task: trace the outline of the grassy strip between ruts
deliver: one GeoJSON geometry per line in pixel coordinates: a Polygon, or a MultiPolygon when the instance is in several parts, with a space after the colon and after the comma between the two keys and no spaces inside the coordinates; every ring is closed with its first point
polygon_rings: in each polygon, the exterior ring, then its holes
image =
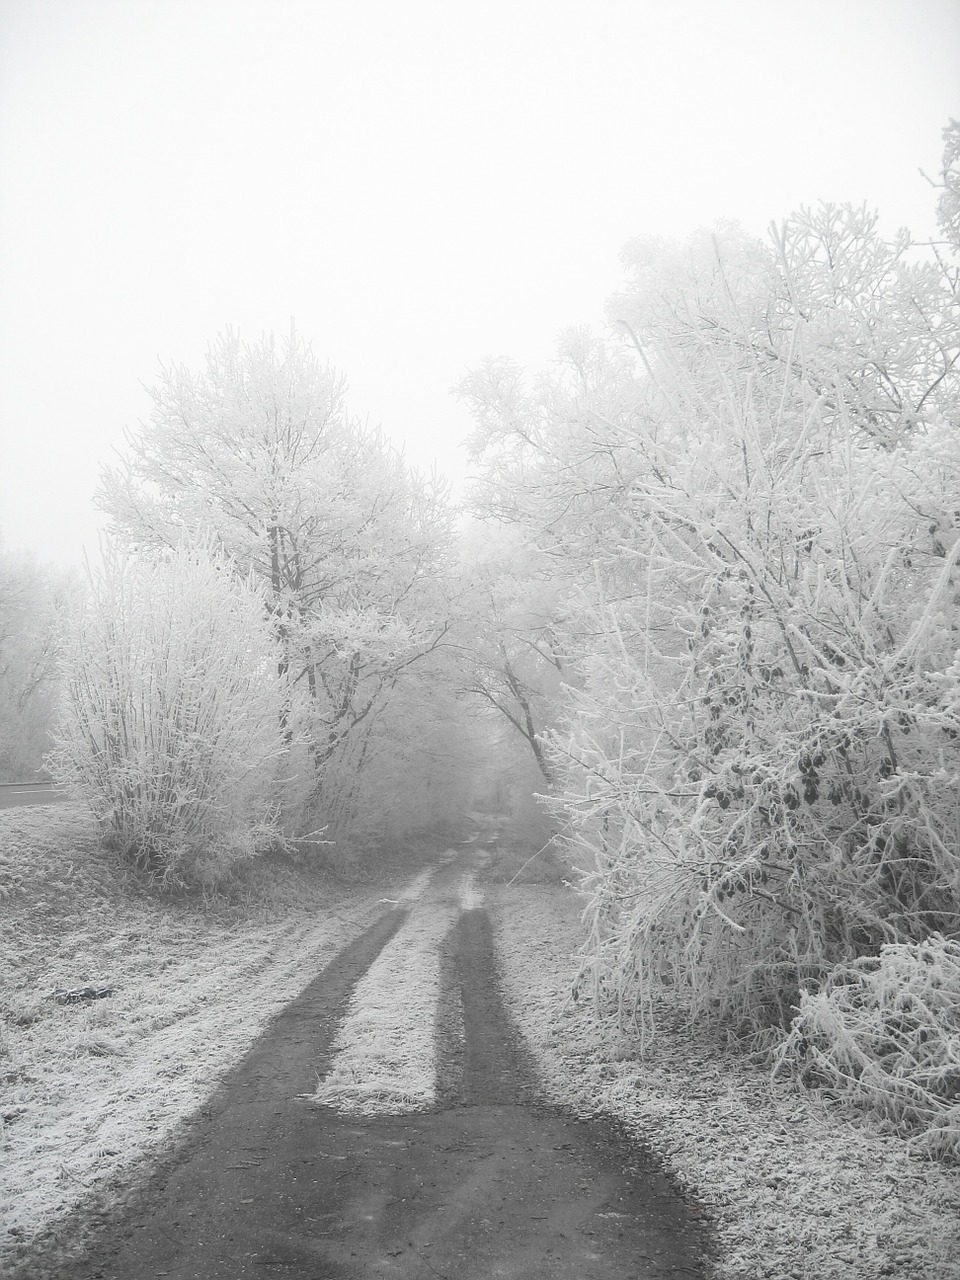
{"type": "Polygon", "coordinates": [[[20,1261],[78,1205],[108,1200],[125,1181],[131,1167],[165,1146],[277,1011],[293,998],[330,958],[383,912],[384,885],[343,887],[291,867],[270,867],[270,883],[250,886],[257,906],[160,898],[135,877],[121,873],[97,847],[91,826],[77,810],[65,806],[55,809],[18,809],[0,813],[0,1268],[20,1261]],[[113,988],[113,995],[89,1002],[59,1004],[50,993],[88,985],[113,988]]]}
{"type": "Polygon", "coordinates": [[[567,998],[573,969],[569,949],[578,932],[579,901],[572,891],[540,885],[498,888],[487,903],[496,923],[503,984],[514,1018],[537,1057],[544,1090],[552,1100],[586,1114],[610,1114],[660,1154],[680,1185],[688,1189],[713,1217],[720,1254],[719,1280],[877,1280],[888,1275],[903,1280],[960,1280],[960,1171],[912,1157],[901,1139],[882,1132],[866,1118],[790,1085],[772,1085],[769,1075],[663,1012],[657,1043],[641,1062],[635,1042],[588,1006],[574,1005],[567,998]]]}
{"type": "Polygon", "coordinates": [[[359,981],[354,992],[347,1017],[333,1045],[336,1052],[331,1071],[319,1085],[313,1099],[344,1114],[398,1113],[425,1109],[435,1102],[434,1020],[439,991],[439,946],[455,918],[453,909],[429,901],[414,908],[408,920],[359,981]]]}

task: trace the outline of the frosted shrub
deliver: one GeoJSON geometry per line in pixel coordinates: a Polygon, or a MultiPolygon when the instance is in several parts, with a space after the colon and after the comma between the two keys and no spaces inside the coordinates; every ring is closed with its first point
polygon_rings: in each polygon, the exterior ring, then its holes
{"type": "Polygon", "coordinates": [[[643,538],[619,547],[620,564],[578,601],[581,626],[590,637],[582,688],[569,694],[569,735],[556,752],[568,784],[562,800],[587,877],[590,942],[585,976],[595,992],[612,992],[622,1008],[649,1020],[653,993],[667,985],[693,1016],[713,1017],[748,1033],[789,1023],[802,985],[816,985],[837,962],[877,952],[882,944],[960,931],[960,859],[955,844],[960,732],[956,607],[960,537],[950,503],[960,477],[960,447],[947,425],[931,424],[898,449],[836,443],[814,403],[801,429],[728,400],[712,420],[701,412],[701,456],[680,469],[661,444],[657,461],[671,482],[647,477],[643,538]]]}
{"type": "MultiPolygon", "coordinates": [[[[800,991],[817,989],[838,965],[877,955],[886,944],[920,944],[934,933],[960,938],[960,614],[960,434],[960,299],[956,263],[937,247],[922,255],[906,233],[885,241],[866,210],[823,206],[795,215],[761,244],[728,225],[677,248],[644,240],[627,247],[628,288],[609,303],[615,337],[567,336],[556,366],[529,383],[513,365],[492,361],[465,384],[477,427],[472,447],[483,472],[478,495],[486,515],[520,525],[529,540],[560,565],[569,584],[556,651],[563,659],[564,707],[548,749],[554,813],[565,826],[587,895],[582,990],[652,1032],[657,998],[667,997],[691,1019],[707,1019],[765,1046],[778,1041],[797,1011],[800,991]]],[[[945,163],[946,198],[957,186],[954,134],[945,163]]]]}
{"type": "Polygon", "coordinates": [[[960,1162],[960,943],[934,935],[921,944],[885,944],[878,957],[864,958],[833,970],[819,992],[801,992],[800,1011],[778,1056],[778,1068],[793,1066],[807,1085],[831,1089],[880,1116],[928,1156],[960,1162]]]}
{"type": "Polygon", "coordinates": [[[64,693],[57,742],[51,763],[58,780],[93,810],[106,841],[126,860],[168,879],[216,879],[230,863],[252,854],[271,833],[267,794],[280,750],[280,707],[274,638],[262,595],[210,554],[209,546],[183,547],[151,559],[129,559],[108,548],[102,571],[91,575],[89,597],[66,638],[63,665],[64,693]]]}

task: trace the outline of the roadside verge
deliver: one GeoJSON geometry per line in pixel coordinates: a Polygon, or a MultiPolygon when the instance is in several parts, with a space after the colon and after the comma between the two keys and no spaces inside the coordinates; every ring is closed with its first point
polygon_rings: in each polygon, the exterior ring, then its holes
{"type": "Polygon", "coordinates": [[[487,906],[496,928],[503,986],[514,1019],[536,1058],[544,1091],[554,1101],[586,1116],[608,1114],[661,1156],[681,1186],[689,1188],[713,1216],[720,1253],[718,1280],[934,1280],[960,1279],[960,1172],[911,1157],[901,1139],[881,1133],[868,1121],[790,1085],[772,1086],[766,1073],[665,1015],[662,1031],[646,1060],[639,1060],[636,1042],[591,1008],[568,1000],[573,968],[569,953],[578,935],[579,900],[567,889],[523,885],[490,889],[487,906]]]}

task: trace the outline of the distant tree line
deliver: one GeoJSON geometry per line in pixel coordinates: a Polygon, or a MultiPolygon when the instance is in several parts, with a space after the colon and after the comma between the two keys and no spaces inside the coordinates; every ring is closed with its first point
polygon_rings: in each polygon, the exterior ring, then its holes
{"type": "Polygon", "coordinates": [[[32,781],[45,776],[44,757],[50,747],[50,728],[57,700],[57,663],[61,647],[62,628],[79,591],[77,582],[68,574],[41,567],[31,555],[0,549],[0,783],[32,781]]]}

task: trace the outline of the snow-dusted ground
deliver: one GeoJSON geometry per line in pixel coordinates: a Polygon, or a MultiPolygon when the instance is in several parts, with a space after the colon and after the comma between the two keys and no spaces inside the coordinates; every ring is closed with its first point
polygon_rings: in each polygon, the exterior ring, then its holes
{"type": "Polygon", "coordinates": [[[130,882],[122,893],[108,863],[95,850],[90,827],[74,809],[13,809],[0,815],[0,1267],[5,1252],[56,1223],[85,1199],[105,1195],[128,1180],[130,1167],[168,1143],[279,1009],[296,996],[340,949],[382,913],[383,885],[344,892],[317,885],[313,897],[295,911],[276,903],[272,912],[250,908],[204,912],[137,892],[130,882]],[[114,995],[87,1003],[61,1005],[48,993],[88,985],[114,987],[114,995]]]}
{"type": "Polygon", "coordinates": [[[692,1189],[716,1220],[722,1280],[869,1280],[889,1276],[907,1280],[956,1280],[960,1275],[960,1171],[913,1159],[901,1139],[881,1134],[868,1122],[790,1086],[773,1087],[766,1075],[678,1026],[665,1028],[652,1053],[641,1063],[632,1040],[567,998],[572,970],[568,952],[577,929],[578,903],[571,892],[540,886],[501,890],[489,905],[496,923],[504,986],[514,1016],[539,1062],[543,1086],[553,1099],[589,1114],[599,1111],[615,1116],[661,1154],[680,1182],[692,1189]]]}
{"type": "MultiPolygon", "coordinates": [[[[587,1008],[566,1002],[579,906],[572,892],[547,883],[481,888],[468,874],[439,891],[429,871],[408,882],[349,890],[279,878],[272,906],[202,909],[159,901],[116,873],[95,849],[91,831],[75,811],[67,809],[12,810],[0,815],[0,1260],[83,1202],[107,1199],[141,1161],[170,1141],[268,1021],[340,948],[397,901],[412,908],[408,919],[359,984],[318,1099],[346,1110],[398,1110],[429,1105],[436,1089],[433,1035],[438,989],[438,945],[460,910],[486,905],[495,923],[503,992],[537,1060],[546,1095],[582,1113],[609,1112],[661,1153],[679,1181],[695,1192],[717,1222],[721,1280],[879,1280],[960,1280],[960,1172],[912,1159],[901,1142],[787,1085],[774,1088],[763,1074],[680,1027],[668,1027],[645,1062],[638,1061],[635,1044],[587,1008]],[[59,1005],[46,992],[88,984],[114,986],[114,996],[85,1005],[59,1005]]],[[[263,882],[252,896],[261,905],[271,893],[263,882]]]]}

